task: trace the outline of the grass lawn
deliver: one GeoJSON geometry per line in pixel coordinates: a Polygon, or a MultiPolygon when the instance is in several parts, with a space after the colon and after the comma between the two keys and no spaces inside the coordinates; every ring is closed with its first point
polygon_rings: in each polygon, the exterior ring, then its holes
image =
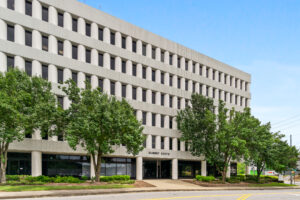
{"type": "Polygon", "coordinates": [[[12,192],[23,191],[34,191],[53,190],[70,190],[89,189],[109,189],[126,188],[130,188],[134,187],[133,185],[119,184],[111,184],[107,185],[85,185],[79,186],[81,185],[71,186],[63,186],[39,185],[28,185],[10,186],[8,185],[0,186],[0,191],[12,192]]]}
{"type": "Polygon", "coordinates": [[[294,185],[282,183],[273,182],[273,183],[257,184],[251,184],[248,186],[253,187],[287,187],[296,186],[298,185],[294,185]]]}

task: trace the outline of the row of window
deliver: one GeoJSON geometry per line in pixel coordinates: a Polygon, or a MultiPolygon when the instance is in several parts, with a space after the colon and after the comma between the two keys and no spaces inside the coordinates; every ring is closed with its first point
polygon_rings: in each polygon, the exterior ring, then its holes
{"type": "MultiPolygon", "coordinates": [[[[216,81],[221,82],[221,76],[222,72],[219,72],[208,67],[207,66],[205,71],[202,70],[202,66],[200,64],[199,75],[207,77],[207,78],[211,78],[216,81]],[[210,69],[212,74],[210,77],[210,69]]],[[[225,74],[224,77],[224,84],[228,84],[231,86],[235,85],[235,88],[238,88],[238,79],[235,79],[235,83],[233,80],[235,78],[229,75],[225,74]],[[227,82],[229,78],[229,84],[227,82]]],[[[43,4],[42,9],[42,20],[48,22],[49,18],[49,8],[43,4]]],[[[188,61],[184,61],[184,66],[180,66],[183,64],[179,56],[177,59],[177,68],[183,68],[187,71],[189,71],[189,65],[188,61]]],[[[32,16],[32,2],[27,0],[26,0],[25,11],[26,15],[32,16]]],[[[64,15],[62,12],[58,12],[57,21],[58,26],[64,27],[64,15]]],[[[72,16],[72,31],[78,32],[78,19],[72,16]]],[[[85,21],[85,32],[86,36],[91,36],[91,23],[85,21]]],[[[110,43],[115,46],[116,43],[116,33],[112,31],[110,33],[110,43]]],[[[98,26],[98,40],[103,41],[103,28],[98,26]]],[[[132,40],[132,46],[131,48],[133,52],[137,53],[137,40],[132,40]]],[[[248,91],[248,85],[249,84],[240,79],[240,84],[239,89],[243,90],[243,84],[245,84],[245,90],[248,91]]],[[[125,36],[121,36],[121,47],[125,49],[127,44],[125,36]]],[[[147,45],[144,43],[142,43],[142,55],[146,56],[147,50],[147,45]]],[[[151,57],[156,60],[156,48],[152,46],[151,53],[151,57]]],[[[14,0],[8,0],[8,9],[14,9],[14,0]]],[[[164,51],[162,49],[160,53],[160,57],[161,63],[165,61],[164,51]]],[[[173,54],[169,53],[169,64],[173,66],[173,54]]],[[[192,61],[192,67],[191,71],[196,74],[196,63],[192,61]]],[[[91,50],[87,50],[87,53],[91,50]]],[[[87,57],[87,59],[91,57],[87,57]]],[[[76,58],[76,56],[73,57],[76,58]]]]}
{"type": "MultiPolygon", "coordinates": [[[[185,142],[183,147],[181,144],[181,142],[178,138],[177,141],[177,149],[173,143],[173,138],[169,137],[166,137],[166,139],[170,141],[168,141],[169,145],[169,150],[184,151],[188,151],[188,148],[190,146],[186,143],[185,142]]],[[[156,138],[159,137],[160,137],[160,149],[164,150],[165,148],[166,150],[165,137],[161,136],[159,136],[151,135],[151,148],[153,149],[157,149],[157,143],[156,138]]],[[[146,147],[146,142],[145,140],[144,147],[146,147]]]]}

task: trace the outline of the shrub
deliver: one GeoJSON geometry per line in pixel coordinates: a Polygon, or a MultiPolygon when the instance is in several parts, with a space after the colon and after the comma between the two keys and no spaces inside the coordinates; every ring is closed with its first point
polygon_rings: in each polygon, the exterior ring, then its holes
{"type": "Polygon", "coordinates": [[[117,181],[126,181],[130,180],[130,176],[128,175],[115,175],[111,176],[102,176],[100,177],[100,181],[106,182],[117,181]]]}
{"type": "Polygon", "coordinates": [[[87,176],[81,176],[81,178],[79,179],[86,181],[89,179],[87,176]]]}
{"type": "Polygon", "coordinates": [[[9,181],[20,181],[20,176],[18,175],[6,175],[6,180],[9,181]]]}
{"type": "Polygon", "coordinates": [[[71,176],[60,177],[62,176],[56,176],[54,182],[57,183],[81,183],[85,181],[78,179],[80,178],[76,178],[71,176]]]}
{"type": "Polygon", "coordinates": [[[226,182],[233,183],[240,183],[241,181],[241,177],[236,176],[232,176],[234,177],[226,178],[226,182]]]}
{"type": "Polygon", "coordinates": [[[211,176],[205,176],[197,175],[196,178],[198,181],[209,182],[210,182],[215,180],[215,177],[211,176]]]}

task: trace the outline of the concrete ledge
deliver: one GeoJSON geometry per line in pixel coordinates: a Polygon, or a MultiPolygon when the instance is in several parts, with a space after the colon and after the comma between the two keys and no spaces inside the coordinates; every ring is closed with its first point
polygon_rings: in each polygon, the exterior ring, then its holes
{"type": "Polygon", "coordinates": [[[100,189],[78,190],[63,190],[41,191],[36,191],[14,192],[0,192],[0,199],[8,199],[27,198],[50,197],[54,197],[75,196],[98,195],[113,194],[124,193],[128,193],[151,192],[157,192],[180,191],[207,191],[242,190],[277,190],[296,189],[300,189],[300,186],[296,186],[292,187],[214,187],[216,188],[208,187],[202,187],[198,189],[170,189],[148,188],[140,188],[118,189],[100,189]]]}

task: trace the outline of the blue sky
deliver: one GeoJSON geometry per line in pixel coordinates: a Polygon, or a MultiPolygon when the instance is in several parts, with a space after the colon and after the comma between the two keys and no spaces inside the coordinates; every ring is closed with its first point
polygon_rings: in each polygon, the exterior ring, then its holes
{"type": "Polygon", "coordinates": [[[252,97],[251,105],[253,114],[258,117],[264,122],[270,121],[273,125],[273,130],[282,132],[287,135],[292,134],[294,144],[300,147],[300,77],[300,1],[294,0],[246,0],[242,1],[224,0],[212,0],[208,1],[202,0],[80,0],[80,1],[126,21],[174,41],[247,72],[252,75],[252,83],[251,87],[252,97]]]}

